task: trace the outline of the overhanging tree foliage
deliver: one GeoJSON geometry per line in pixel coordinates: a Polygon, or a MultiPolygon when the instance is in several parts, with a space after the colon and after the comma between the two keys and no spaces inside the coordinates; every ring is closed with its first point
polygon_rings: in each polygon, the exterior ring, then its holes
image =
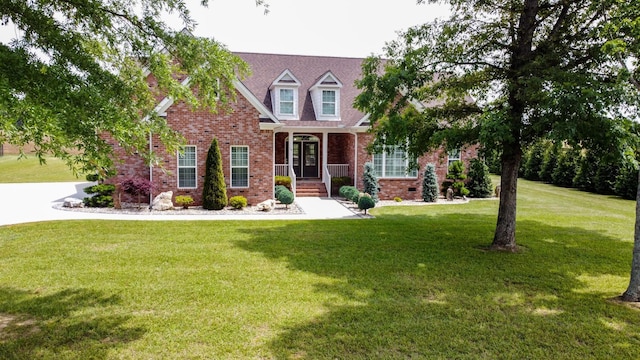
{"type": "MultiPolygon", "coordinates": [[[[608,16],[619,4],[614,0],[574,0],[556,1],[534,0],[449,0],[453,10],[450,18],[409,29],[398,40],[387,45],[385,57],[370,57],[363,63],[363,75],[357,85],[362,91],[356,100],[356,106],[369,114],[378,142],[404,144],[411,159],[443,144],[452,150],[466,143],[480,143],[487,149],[497,149],[501,154],[501,192],[497,224],[491,248],[512,251],[516,250],[515,228],[517,179],[523,148],[540,138],[549,136],[574,142],[603,142],[602,134],[608,134],[609,119],[619,115],[611,104],[618,104],[624,97],[623,85],[611,70],[610,59],[601,50],[605,42],[602,32],[608,16]]],[[[417,1],[432,4],[437,0],[417,1]]]]}
{"type": "Polygon", "coordinates": [[[38,157],[51,153],[87,171],[111,166],[110,154],[112,147],[101,135],[106,134],[130,152],[137,151],[148,157],[147,139],[150,133],[158,134],[172,152],[182,140],[154,110],[159,96],[170,96],[176,101],[182,100],[194,107],[206,107],[214,111],[225,107],[233,98],[232,83],[237,76],[242,76],[248,72],[247,65],[222,45],[210,39],[196,38],[185,31],[173,30],[161,20],[168,13],[176,14],[182,19],[186,31],[194,28],[185,0],[101,0],[93,1],[71,0],[0,0],[0,19],[5,31],[17,29],[18,36],[7,44],[0,44],[0,143],[6,142],[20,146],[33,142],[38,157]],[[150,71],[156,79],[157,87],[149,88],[146,78],[150,71]]]}

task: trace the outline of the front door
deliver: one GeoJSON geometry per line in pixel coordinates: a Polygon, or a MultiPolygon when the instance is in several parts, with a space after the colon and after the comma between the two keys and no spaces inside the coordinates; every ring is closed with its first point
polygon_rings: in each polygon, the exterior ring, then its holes
{"type": "Polygon", "coordinates": [[[318,171],[319,166],[318,155],[318,142],[305,142],[293,141],[293,168],[298,178],[319,178],[318,171]]]}

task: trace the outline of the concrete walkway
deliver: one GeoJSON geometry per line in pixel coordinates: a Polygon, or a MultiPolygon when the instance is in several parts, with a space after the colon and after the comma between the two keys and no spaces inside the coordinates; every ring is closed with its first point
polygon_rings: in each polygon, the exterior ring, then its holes
{"type": "Polygon", "coordinates": [[[293,220],[362,218],[335,200],[328,198],[297,198],[296,202],[305,214],[279,215],[154,215],[97,213],[59,210],[52,207],[56,204],[62,203],[65,198],[72,197],[81,199],[87,195],[82,190],[93,183],[81,182],[66,182],[62,183],[40,183],[0,184],[0,198],[3,204],[0,216],[0,226],[4,225],[53,220],[88,219],[131,220],[268,220],[293,220]]]}

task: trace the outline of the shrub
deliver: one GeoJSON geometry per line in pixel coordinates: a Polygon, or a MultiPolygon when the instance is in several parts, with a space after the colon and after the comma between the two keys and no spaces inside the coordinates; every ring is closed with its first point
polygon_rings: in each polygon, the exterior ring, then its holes
{"type": "Polygon", "coordinates": [[[100,180],[101,178],[99,174],[95,173],[91,174],[88,174],[85,176],[86,180],[92,182],[96,182],[100,180]]]}
{"type": "Polygon", "coordinates": [[[372,199],[376,202],[378,201],[378,188],[379,188],[377,176],[376,177],[374,166],[372,162],[368,162],[364,164],[363,184],[364,188],[364,192],[370,195],[372,199]]]}
{"type": "Polygon", "coordinates": [[[376,203],[374,199],[368,194],[364,193],[359,198],[357,203],[360,210],[364,210],[365,214],[367,214],[367,210],[371,208],[374,208],[376,203]]]}
{"type": "Polygon", "coordinates": [[[430,163],[426,165],[423,180],[422,197],[425,202],[436,202],[438,198],[438,185],[436,172],[434,164],[430,163]]]}
{"type": "Polygon", "coordinates": [[[287,189],[286,188],[278,192],[277,200],[281,203],[287,206],[285,207],[288,208],[288,205],[294,202],[295,197],[293,193],[287,189]]]}
{"type": "Polygon", "coordinates": [[[292,182],[290,177],[288,176],[283,176],[277,175],[279,176],[275,176],[274,181],[276,186],[279,185],[285,186],[288,190],[292,190],[291,184],[292,182]]]}
{"type": "Polygon", "coordinates": [[[192,197],[188,195],[179,195],[175,197],[175,203],[180,206],[181,206],[186,209],[189,206],[194,203],[194,201],[192,197]]]}
{"type": "Polygon", "coordinates": [[[99,184],[84,188],[84,192],[93,196],[83,198],[84,205],[88,207],[114,207],[113,197],[113,193],[115,190],[115,185],[109,184],[99,184]]]}
{"type": "Polygon", "coordinates": [[[209,148],[206,163],[206,167],[203,191],[203,208],[209,210],[222,210],[227,204],[226,186],[223,173],[221,156],[216,137],[214,138],[209,148]]]}
{"type": "Polygon", "coordinates": [[[571,187],[573,184],[573,180],[576,174],[576,151],[572,149],[563,149],[559,154],[557,159],[556,166],[553,171],[551,176],[554,184],[560,186],[567,187],[571,187]]]}
{"type": "Polygon", "coordinates": [[[553,183],[552,174],[556,166],[557,159],[558,153],[558,146],[550,142],[549,142],[543,156],[543,161],[541,165],[539,174],[539,179],[544,182],[553,183]]]}
{"type": "Polygon", "coordinates": [[[343,177],[332,177],[331,180],[331,188],[332,196],[337,194],[341,196],[343,195],[339,194],[339,190],[341,187],[346,185],[351,186],[353,183],[352,177],[345,176],[343,177]]]}
{"type": "Polygon", "coordinates": [[[545,142],[539,141],[534,143],[530,150],[529,154],[525,163],[523,175],[525,179],[532,180],[536,181],[540,179],[539,175],[540,171],[544,158],[545,146],[545,142]]]}
{"type": "MultiPolygon", "coordinates": [[[[469,178],[467,187],[472,197],[479,198],[487,198],[492,196],[493,191],[493,187],[489,172],[488,166],[481,159],[471,159],[468,176],[469,178]]],[[[467,195],[463,194],[461,195],[465,196],[467,195]]]]}
{"type": "Polygon", "coordinates": [[[623,197],[623,198],[632,200],[636,198],[638,187],[638,165],[636,161],[632,159],[626,161],[619,171],[615,181],[614,188],[616,195],[623,197]]]}
{"type": "Polygon", "coordinates": [[[130,178],[123,180],[120,184],[120,189],[129,195],[136,196],[138,205],[141,202],[140,199],[141,196],[149,196],[150,193],[154,185],[147,179],[143,178],[136,177],[138,178],[130,178]]]}
{"type": "MultiPolygon", "coordinates": [[[[353,186],[344,186],[342,187],[341,187],[339,192],[341,196],[348,200],[354,201],[353,200],[354,196],[359,196],[359,190],[353,186]]],[[[355,202],[357,203],[357,199],[355,202]]]]}
{"type": "Polygon", "coordinates": [[[402,198],[398,197],[394,197],[394,201],[397,202],[402,202],[402,198]]]}
{"type": "Polygon", "coordinates": [[[241,209],[247,206],[247,199],[243,196],[234,196],[229,199],[229,205],[235,209],[241,209]]]}
{"type": "Polygon", "coordinates": [[[468,177],[464,174],[464,163],[461,161],[454,161],[449,167],[447,177],[448,181],[443,182],[443,188],[445,192],[450,186],[454,189],[454,194],[460,196],[464,196],[469,193],[465,186],[464,180],[468,177]]]}
{"type": "Polygon", "coordinates": [[[613,156],[604,156],[598,163],[594,180],[594,188],[597,193],[606,195],[615,194],[615,186],[616,178],[620,170],[620,160],[612,157],[613,156]]]}
{"type": "Polygon", "coordinates": [[[595,186],[594,181],[596,174],[599,160],[593,151],[587,150],[586,154],[579,156],[576,162],[576,174],[573,180],[573,186],[581,190],[595,192],[595,186]]]}
{"type": "Polygon", "coordinates": [[[284,190],[289,191],[290,191],[286,186],[282,185],[277,185],[275,186],[274,195],[276,199],[279,197],[279,193],[284,190]]]}

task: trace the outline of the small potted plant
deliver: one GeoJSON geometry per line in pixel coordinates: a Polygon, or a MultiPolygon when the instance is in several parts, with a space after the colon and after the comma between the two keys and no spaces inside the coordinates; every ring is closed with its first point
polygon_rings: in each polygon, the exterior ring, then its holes
{"type": "Polygon", "coordinates": [[[192,197],[188,195],[179,195],[175,197],[175,203],[180,206],[181,206],[185,209],[189,209],[188,208],[194,201],[192,197]]]}

